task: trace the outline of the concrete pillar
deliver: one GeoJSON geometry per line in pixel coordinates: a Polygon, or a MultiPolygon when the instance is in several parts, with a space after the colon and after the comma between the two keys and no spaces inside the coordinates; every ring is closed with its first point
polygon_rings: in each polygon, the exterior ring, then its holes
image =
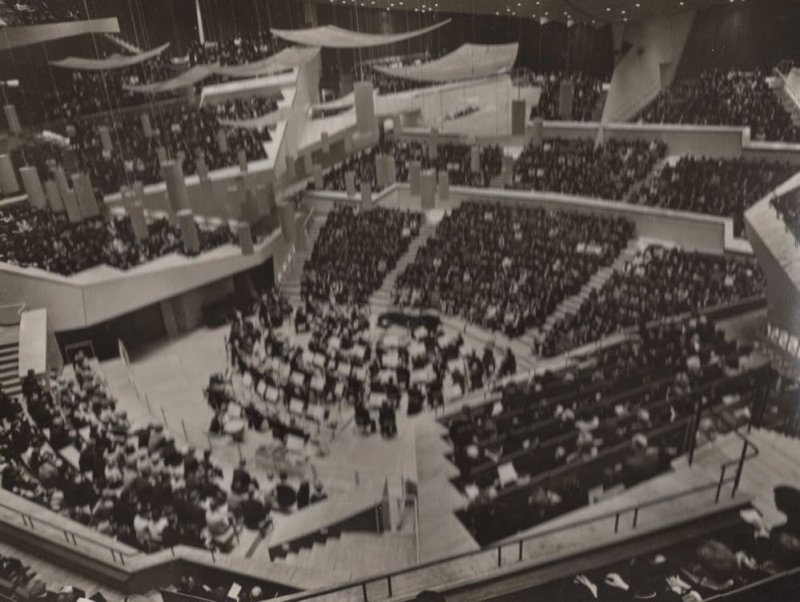
{"type": "Polygon", "coordinates": [[[169,204],[172,212],[176,213],[180,211],[190,209],[189,199],[181,164],[173,160],[167,160],[162,165],[163,175],[166,185],[169,204]]]}
{"type": "Polygon", "coordinates": [[[303,155],[303,160],[304,176],[313,176],[313,170],[314,166],[310,152],[303,155]]]}
{"type": "Polygon", "coordinates": [[[244,190],[244,199],[241,208],[241,221],[253,225],[260,219],[260,213],[257,201],[254,194],[249,190],[244,190]]]}
{"type": "Polygon", "coordinates": [[[17,193],[21,190],[13,167],[13,164],[9,155],[4,154],[0,156],[0,189],[4,194],[9,195],[17,193]]]}
{"type": "Polygon", "coordinates": [[[353,141],[351,135],[346,135],[343,140],[344,150],[345,155],[348,156],[352,154],[353,150],[353,141]]]}
{"type": "Polygon", "coordinates": [[[362,211],[367,211],[371,209],[373,205],[373,199],[372,195],[371,184],[365,181],[361,183],[360,189],[361,207],[362,211]]]}
{"type": "Polygon", "coordinates": [[[330,147],[329,134],[326,132],[322,132],[321,136],[321,140],[322,152],[326,154],[330,152],[330,147]]]}
{"type": "Polygon", "coordinates": [[[62,200],[67,192],[71,190],[67,179],[65,170],[61,167],[58,167],[54,173],[55,180],[61,193],[62,200]]]}
{"type": "Polygon", "coordinates": [[[537,117],[533,119],[532,126],[532,135],[530,141],[533,146],[540,147],[542,146],[544,138],[544,121],[542,117],[537,117]]]}
{"type": "Polygon", "coordinates": [[[569,79],[564,79],[560,81],[559,94],[559,104],[558,117],[564,120],[571,120],[572,116],[574,96],[574,83],[569,79]]]}
{"type": "Polygon", "coordinates": [[[156,149],[157,158],[160,166],[163,167],[168,160],[166,149],[162,146],[158,146],[156,149]]]}
{"type": "Polygon", "coordinates": [[[20,121],[17,113],[16,106],[9,104],[4,106],[4,111],[6,120],[9,130],[13,134],[19,134],[22,130],[20,121]]]}
{"type": "Polygon", "coordinates": [[[248,162],[246,153],[244,149],[240,149],[238,153],[238,162],[241,173],[248,173],[248,162]]]}
{"type": "Polygon", "coordinates": [[[430,135],[430,138],[428,142],[428,157],[433,160],[438,159],[438,131],[436,128],[432,128],[430,135]]]}
{"type": "Polygon", "coordinates": [[[324,180],[322,171],[322,167],[318,164],[313,164],[313,180],[315,189],[322,190],[324,186],[324,180]]]}
{"type": "Polygon", "coordinates": [[[281,226],[281,230],[285,241],[289,244],[295,244],[296,240],[295,214],[294,207],[290,204],[282,203],[278,205],[279,221],[281,226]]]}
{"type": "Polygon", "coordinates": [[[129,206],[128,213],[135,238],[139,242],[149,239],[149,230],[144,211],[144,207],[142,201],[135,201],[129,206]]]}
{"type": "Polygon", "coordinates": [[[438,185],[439,195],[440,200],[449,200],[449,173],[445,170],[440,170],[439,173],[438,185]]]}
{"type": "Polygon", "coordinates": [[[201,154],[197,156],[195,163],[196,168],[196,172],[201,182],[208,179],[208,168],[204,156],[201,154]]]}
{"type": "Polygon", "coordinates": [[[520,136],[525,134],[526,114],[526,105],[525,100],[519,99],[521,100],[512,100],[511,107],[511,115],[512,119],[511,124],[511,133],[515,136],[520,136]]]}
{"type": "Polygon", "coordinates": [[[113,147],[109,129],[106,125],[99,125],[98,128],[98,133],[101,143],[103,150],[110,153],[112,151],[113,147]]]}
{"type": "Polygon", "coordinates": [[[397,179],[396,172],[396,164],[393,156],[387,156],[386,166],[387,168],[387,180],[386,178],[387,185],[391,185],[396,183],[397,179]]]}
{"type": "Polygon", "coordinates": [[[354,98],[356,117],[357,130],[362,134],[371,134],[376,131],[377,126],[374,103],[373,86],[371,82],[367,81],[355,82],[354,91],[354,98]]]}
{"type": "Polygon", "coordinates": [[[141,125],[143,133],[146,138],[151,138],[154,134],[149,114],[143,112],[140,117],[141,125]]]}
{"type": "Polygon", "coordinates": [[[246,199],[246,195],[242,180],[239,179],[227,185],[226,212],[229,219],[234,219],[238,220],[242,219],[243,207],[246,199]]]}
{"type": "Polygon", "coordinates": [[[87,219],[96,217],[100,215],[100,211],[90,179],[87,174],[79,173],[71,176],[74,193],[76,195],[78,204],[83,218],[87,219]]]}
{"type": "Polygon", "coordinates": [[[33,207],[39,209],[46,207],[47,203],[44,190],[36,167],[24,167],[19,170],[23,185],[27,195],[29,204],[33,207]]]}
{"type": "Polygon", "coordinates": [[[505,185],[513,183],[514,173],[514,162],[513,157],[507,155],[503,155],[502,164],[502,168],[501,173],[504,186],[505,185]]]}
{"type": "Polygon", "coordinates": [[[471,172],[476,174],[481,172],[481,154],[480,147],[476,146],[472,146],[470,150],[470,166],[471,172]]]}
{"type": "Polygon", "coordinates": [[[68,219],[72,223],[78,223],[83,221],[83,217],[76,194],[71,190],[62,191],[62,198],[67,214],[68,219]]]}
{"type": "Polygon", "coordinates": [[[353,171],[349,171],[345,173],[345,184],[346,192],[348,197],[356,197],[355,173],[353,171]]]}
{"type": "Polygon", "coordinates": [[[46,180],[44,183],[44,187],[50,209],[54,212],[61,213],[65,210],[64,205],[59,187],[55,180],[46,180]]]}
{"type": "Polygon", "coordinates": [[[388,157],[382,153],[375,156],[376,183],[379,191],[387,186],[387,167],[388,157]]]}
{"type": "Polygon", "coordinates": [[[229,150],[228,142],[226,132],[224,129],[220,128],[217,132],[217,143],[219,151],[224,154],[227,154],[229,150]]]}
{"type": "Polygon", "coordinates": [[[178,221],[183,242],[184,249],[187,255],[197,255],[200,251],[200,242],[198,229],[194,219],[194,215],[191,209],[184,209],[177,212],[178,221]]]}
{"type": "Polygon", "coordinates": [[[238,239],[240,248],[243,255],[252,255],[254,251],[254,247],[252,233],[250,225],[239,221],[237,228],[238,239]]]}
{"type": "Polygon", "coordinates": [[[436,176],[436,172],[432,169],[423,171],[420,178],[420,188],[421,206],[423,210],[435,209],[436,176]]]}
{"type": "Polygon", "coordinates": [[[420,194],[421,165],[421,162],[416,160],[409,163],[409,180],[410,194],[415,196],[420,194]]]}

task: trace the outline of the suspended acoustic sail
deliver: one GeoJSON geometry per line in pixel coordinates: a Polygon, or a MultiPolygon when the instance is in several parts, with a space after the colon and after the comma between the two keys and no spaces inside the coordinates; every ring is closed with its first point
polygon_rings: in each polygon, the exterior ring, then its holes
{"type": "Polygon", "coordinates": [[[219,65],[214,63],[213,65],[197,65],[175,77],[167,80],[137,85],[123,85],[123,89],[131,92],[143,94],[157,94],[170,92],[184,88],[190,87],[214,74],[219,65]]]}
{"type": "Polygon", "coordinates": [[[508,71],[514,66],[518,52],[518,43],[495,45],[478,45],[466,43],[452,52],[435,60],[416,65],[393,67],[375,66],[375,70],[392,77],[425,82],[447,82],[484,77],[508,71]]]}
{"type": "Polygon", "coordinates": [[[299,45],[329,48],[365,48],[397,43],[430,33],[448,24],[450,19],[425,28],[398,34],[374,34],[357,32],[330,25],[312,28],[287,30],[274,28],[270,30],[273,35],[299,45]]]}
{"type": "Polygon", "coordinates": [[[51,65],[58,67],[76,70],[99,71],[121,69],[145,62],[161,54],[169,47],[170,43],[166,43],[158,47],[149,51],[133,55],[122,55],[115,53],[103,59],[92,59],[80,57],[68,57],[64,59],[56,61],[51,61],[51,65]]]}
{"type": "Polygon", "coordinates": [[[269,75],[285,69],[301,66],[314,59],[319,52],[319,48],[313,47],[308,48],[302,47],[289,47],[273,55],[261,60],[244,64],[218,67],[215,72],[219,75],[232,78],[245,78],[269,75]]]}

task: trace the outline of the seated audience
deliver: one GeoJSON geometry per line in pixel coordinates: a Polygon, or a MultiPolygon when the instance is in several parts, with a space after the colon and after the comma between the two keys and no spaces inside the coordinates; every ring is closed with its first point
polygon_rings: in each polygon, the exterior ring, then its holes
{"type": "Polygon", "coordinates": [[[630,202],[684,211],[688,211],[732,218],[734,222],[734,232],[737,237],[744,236],[744,211],[794,174],[795,170],[790,165],[776,162],[714,159],[706,158],[682,157],[673,165],[665,165],[658,175],[637,191],[630,202]]]}
{"type": "Polygon", "coordinates": [[[599,79],[579,72],[570,74],[556,73],[534,78],[533,83],[541,86],[541,93],[538,105],[532,108],[530,117],[541,117],[546,120],[561,120],[562,118],[559,112],[561,82],[567,79],[571,80],[574,87],[572,109],[570,116],[564,119],[575,121],[600,121],[595,118],[597,111],[602,109],[599,105],[602,89],[602,83],[599,79]]]}
{"type": "Polygon", "coordinates": [[[704,72],[698,77],[675,82],[661,92],[638,116],[637,121],[649,123],[750,126],[752,140],[768,140],[790,142],[800,142],[800,129],[792,123],[791,115],[784,109],[775,93],[768,85],[765,72],[758,70],[751,72],[731,70],[726,72],[713,70],[704,72]]]}
{"type": "Polygon", "coordinates": [[[800,246],[800,192],[795,190],[780,196],[775,195],[770,200],[770,204],[780,219],[784,222],[786,231],[793,235],[795,242],[795,246],[800,246]]]}
{"type": "Polygon", "coordinates": [[[555,323],[543,342],[542,355],[549,356],[591,342],[624,328],[721,305],[726,305],[764,294],[765,282],[763,274],[755,260],[742,259],[650,246],[639,254],[620,271],[615,271],[600,289],[593,289],[576,313],[565,317],[555,323]]]}
{"type": "Polygon", "coordinates": [[[621,219],[609,219],[574,213],[562,213],[482,202],[463,204],[444,218],[431,238],[418,251],[414,261],[398,276],[395,286],[395,302],[413,307],[433,307],[448,315],[458,315],[466,320],[494,330],[501,330],[509,336],[518,336],[531,327],[540,325],[563,299],[578,292],[600,266],[610,264],[633,233],[633,224],[621,219]]]}

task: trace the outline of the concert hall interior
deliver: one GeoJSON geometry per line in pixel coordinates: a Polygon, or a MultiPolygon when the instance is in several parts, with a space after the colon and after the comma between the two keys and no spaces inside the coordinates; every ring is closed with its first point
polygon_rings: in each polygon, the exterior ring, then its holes
{"type": "Polygon", "coordinates": [[[800,2],[784,0],[0,0],[0,532],[0,602],[164,602],[587,601],[748,602],[800,600],[800,36],[800,2]]]}

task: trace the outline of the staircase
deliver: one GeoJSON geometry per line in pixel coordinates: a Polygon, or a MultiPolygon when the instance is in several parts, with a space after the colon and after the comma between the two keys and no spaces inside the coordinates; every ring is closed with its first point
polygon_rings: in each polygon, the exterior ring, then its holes
{"type": "Polygon", "coordinates": [[[19,378],[18,355],[19,357],[19,346],[18,342],[7,342],[0,345],[0,384],[2,384],[4,392],[13,397],[14,396],[21,394],[21,382],[19,378]]]}
{"type": "Polygon", "coordinates": [[[325,216],[318,216],[315,214],[312,218],[308,228],[306,237],[307,241],[308,251],[302,251],[296,250],[289,267],[286,272],[279,286],[280,290],[294,306],[301,304],[301,286],[303,267],[306,260],[310,257],[313,247],[321,229],[325,222],[325,216]]]}
{"type": "Polygon", "coordinates": [[[433,234],[436,228],[435,224],[426,224],[421,225],[419,233],[415,239],[411,241],[406,252],[397,262],[393,270],[386,275],[380,288],[371,295],[369,299],[369,303],[372,309],[376,309],[380,311],[384,311],[392,305],[392,301],[393,291],[397,277],[404,269],[414,261],[418,249],[422,247],[433,234]]]}
{"type": "Polygon", "coordinates": [[[336,536],[329,537],[323,542],[315,542],[310,548],[306,547],[282,557],[276,557],[272,562],[308,568],[330,575],[330,583],[337,583],[343,574],[351,575],[355,578],[404,568],[416,563],[415,540],[413,534],[391,533],[378,534],[367,532],[343,532],[336,536]]]}
{"type": "Polygon", "coordinates": [[[592,291],[601,289],[615,271],[623,269],[627,262],[631,261],[638,252],[640,248],[639,240],[635,238],[630,240],[627,246],[622,251],[611,266],[603,267],[597,270],[577,294],[563,300],[549,316],[543,325],[538,328],[534,327],[521,336],[519,340],[530,349],[534,349],[537,338],[547,335],[556,323],[568,316],[578,312],[583,302],[588,298],[592,291]]]}
{"type": "Polygon", "coordinates": [[[657,161],[646,177],[634,183],[626,193],[623,202],[631,204],[637,204],[635,199],[640,190],[641,190],[651,182],[660,177],[664,167],[672,162],[676,162],[680,157],[666,157],[658,161],[657,161]]]}
{"type": "Polygon", "coordinates": [[[143,50],[137,46],[131,43],[124,39],[120,36],[110,33],[104,34],[105,38],[117,46],[124,50],[133,54],[142,54],[143,50]]]}

